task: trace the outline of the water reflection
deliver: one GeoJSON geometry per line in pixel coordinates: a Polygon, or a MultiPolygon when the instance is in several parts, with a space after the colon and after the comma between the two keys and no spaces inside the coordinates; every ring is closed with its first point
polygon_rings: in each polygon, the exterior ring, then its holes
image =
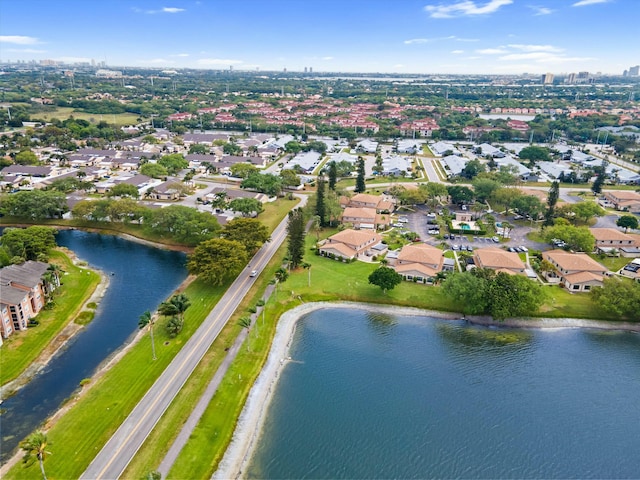
{"type": "Polygon", "coordinates": [[[528,348],[534,339],[532,332],[525,330],[495,329],[492,328],[441,322],[436,325],[436,330],[440,336],[448,346],[458,353],[475,354],[485,356],[489,353],[498,354],[511,353],[528,348]]]}

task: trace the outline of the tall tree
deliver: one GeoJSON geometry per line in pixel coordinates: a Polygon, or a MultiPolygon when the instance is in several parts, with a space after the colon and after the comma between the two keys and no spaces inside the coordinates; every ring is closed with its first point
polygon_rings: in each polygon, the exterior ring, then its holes
{"type": "Polygon", "coordinates": [[[604,184],[606,177],[606,168],[608,165],[607,161],[603,160],[602,165],[594,170],[597,175],[591,188],[592,192],[596,195],[598,195],[602,192],[602,188],[604,184]]]}
{"type": "Polygon", "coordinates": [[[150,333],[152,349],[152,356],[153,360],[156,360],[155,343],[154,344],[153,327],[154,321],[150,311],[146,310],[139,318],[138,325],[140,329],[141,329],[147,326],[150,333]]]}
{"type": "Polygon", "coordinates": [[[278,284],[285,282],[288,279],[289,275],[288,271],[284,268],[281,267],[276,270],[275,274],[276,288],[276,295],[277,293],[278,284]]]}
{"type": "Polygon", "coordinates": [[[334,190],[335,190],[337,181],[337,165],[335,161],[333,161],[329,163],[328,174],[328,183],[329,189],[334,190]]]}
{"type": "Polygon", "coordinates": [[[288,213],[288,223],[287,227],[288,237],[288,245],[287,250],[291,268],[295,268],[301,264],[304,254],[305,230],[303,211],[299,208],[298,208],[288,213]]]}
{"type": "Polygon", "coordinates": [[[356,163],[357,173],[355,188],[355,193],[361,193],[365,192],[366,188],[365,179],[365,163],[363,157],[359,157],[356,163]]]}
{"type": "Polygon", "coordinates": [[[393,289],[396,285],[400,284],[402,280],[402,276],[393,269],[389,267],[381,266],[375,270],[369,275],[368,280],[370,284],[377,285],[382,289],[384,294],[389,290],[393,289]]]}
{"type": "Polygon", "coordinates": [[[195,248],[193,253],[188,258],[187,267],[189,272],[200,276],[206,281],[215,285],[222,285],[223,282],[237,276],[247,263],[248,259],[248,253],[241,242],[215,238],[201,243],[195,248]]]}
{"type": "Polygon", "coordinates": [[[544,226],[549,226],[553,225],[553,218],[555,213],[555,209],[557,202],[559,198],[559,181],[554,181],[551,185],[547,198],[547,209],[545,213],[545,217],[544,226]]]}
{"type": "Polygon", "coordinates": [[[638,220],[635,216],[631,215],[623,215],[616,220],[616,225],[622,228],[624,228],[627,233],[629,228],[633,229],[637,229],[639,224],[638,220]]]}
{"type": "Polygon", "coordinates": [[[591,290],[590,294],[596,303],[603,311],[612,312],[617,315],[623,316],[636,321],[640,319],[640,286],[636,283],[625,279],[614,278],[604,278],[603,287],[591,290]]]}
{"type": "Polygon", "coordinates": [[[321,174],[317,179],[317,185],[316,200],[315,213],[320,219],[320,225],[325,227],[326,223],[325,195],[325,182],[324,178],[321,174]]]}
{"type": "Polygon", "coordinates": [[[46,261],[52,249],[56,247],[55,235],[57,231],[52,228],[41,226],[32,226],[27,228],[6,228],[3,234],[0,238],[0,243],[7,251],[11,257],[20,257],[26,260],[37,260],[46,261]]]}
{"type": "Polygon", "coordinates": [[[43,479],[47,480],[44,467],[44,462],[48,454],[51,454],[46,449],[49,444],[46,433],[38,431],[31,434],[20,445],[21,449],[25,452],[23,458],[23,463],[28,467],[32,465],[37,460],[39,463],[43,479]]]}
{"type": "Polygon", "coordinates": [[[226,224],[221,231],[221,237],[230,240],[234,240],[243,244],[250,255],[254,253],[266,242],[270,240],[270,236],[267,226],[258,220],[250,218],[235,218],[226,224]]]}
{"type": "Polygon", "coordinates": [[[311,282],[311,270],[312,264],[307,262],[303,262],[301,265],[302,267],[308,271],[308,285],[310,288],[311,282]]]}

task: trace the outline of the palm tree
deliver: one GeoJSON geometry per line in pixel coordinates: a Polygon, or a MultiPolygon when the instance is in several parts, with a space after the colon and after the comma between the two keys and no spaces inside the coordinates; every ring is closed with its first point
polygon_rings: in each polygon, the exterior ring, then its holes
{"type": "Polygon", "coordinates": [[[289,274],[287,270],[281,267],[276,270],[275,274],[276,284],[276,295],[277,293],[278,284],[283,282],[287,280],[289,274]]]}
{"type": "Polygon", "coordinates": [[[509,222],[505,221],[503,221],[501,225],[501,226],[503,229],[503,238],[506,238],[508,234],[508,233],[513,227],[509,222]]]}
{"type": "Polygon", "coordinates": [[[23,458],[23,462],[27,467],[32,465],[36,459],[39,461],[41,472],[44,480],[47,480],[44,468],[44,461],[47,455],[51,453],[46,450],[48,443],[46,434],[41,431],[37,431],[25,439],[20,445],[21,449],[25,451],[23,458]]]}
{"type": "MultiPolygon", "coordinates": [[[[247,316],[245,316],[240,318],[237,324],[243,328],[247,330],[248,334],[250,332],[251,324],[251,318],[247,316]]],[[[247,340],[247,350],[249,351],[250,349],[249,340],[247,340]]]]}
{"type": "Polygon", "coordinates": [[[185,312],[191,304],[189,299],[187,295],[183,293],[172,296],[168,302],[162,302],[158,309],[161,314],[167,316],[177,315],[182,321],[185,312]]]}
{"type": "Polygon", "coordinates": [[[147,326],[149,330],[151,338],[153,360],[156,360],[155,343],[154,345],[153,329],[154,319],[149,310],[146,310],[139,318],[138,326],[141,329],[147,326]]]}
{"type": "Polygon", "coordinates": [[[173,338],[177,336],[181,331],[183,327],[183,322],[181,318],[177,316],[173,316],[167,323],[165,328],[170,337],[173,338]]]}
{"type": "Polygon", "coordinates": [[[308,285],[310,288],[311,280],[311,264],[307,262],[303,262],[301,266],[308,271],[308,285]]]}

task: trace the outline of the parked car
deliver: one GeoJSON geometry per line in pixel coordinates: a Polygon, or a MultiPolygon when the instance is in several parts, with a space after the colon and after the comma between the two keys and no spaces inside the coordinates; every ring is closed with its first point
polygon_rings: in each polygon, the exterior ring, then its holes
{"type": "Polygon", "coordinates": [[[458,251],[460,248],[460,246],[456,244],[454,244],[453,243],[452,248],[454,251],[458,251]]]}
{"type": "Polygon", "coordinates": [[[519,247],[522,252],[528,252],[528,248],[524,246],[521,246],[519,247]]]}
{"type": "Polygon", "coordinates": [[[493,242],[498,243],[500,242],[499,238],[497,236],[493,236],[491,239],[493,242]]]}

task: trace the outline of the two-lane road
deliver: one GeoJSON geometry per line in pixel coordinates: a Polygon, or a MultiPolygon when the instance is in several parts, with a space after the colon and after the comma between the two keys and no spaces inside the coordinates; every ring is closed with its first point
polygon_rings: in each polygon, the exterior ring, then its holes
{"type": "MultiPolygon", "coordinates": [[[[287,217],[272,233],[271,241],[264,245],[252,259],[251,266],[240,274],[201,325],[149,390],[98,454],[80,478],[86,479],[115,479],[120,476],[207,351],[251,287],[256,279],[248,275],[250,268],[261,272],[276,252],[286,237],[287,217]]],[[[306,196],[301,196],[300,208],[306,203],[306,196]]]]}

